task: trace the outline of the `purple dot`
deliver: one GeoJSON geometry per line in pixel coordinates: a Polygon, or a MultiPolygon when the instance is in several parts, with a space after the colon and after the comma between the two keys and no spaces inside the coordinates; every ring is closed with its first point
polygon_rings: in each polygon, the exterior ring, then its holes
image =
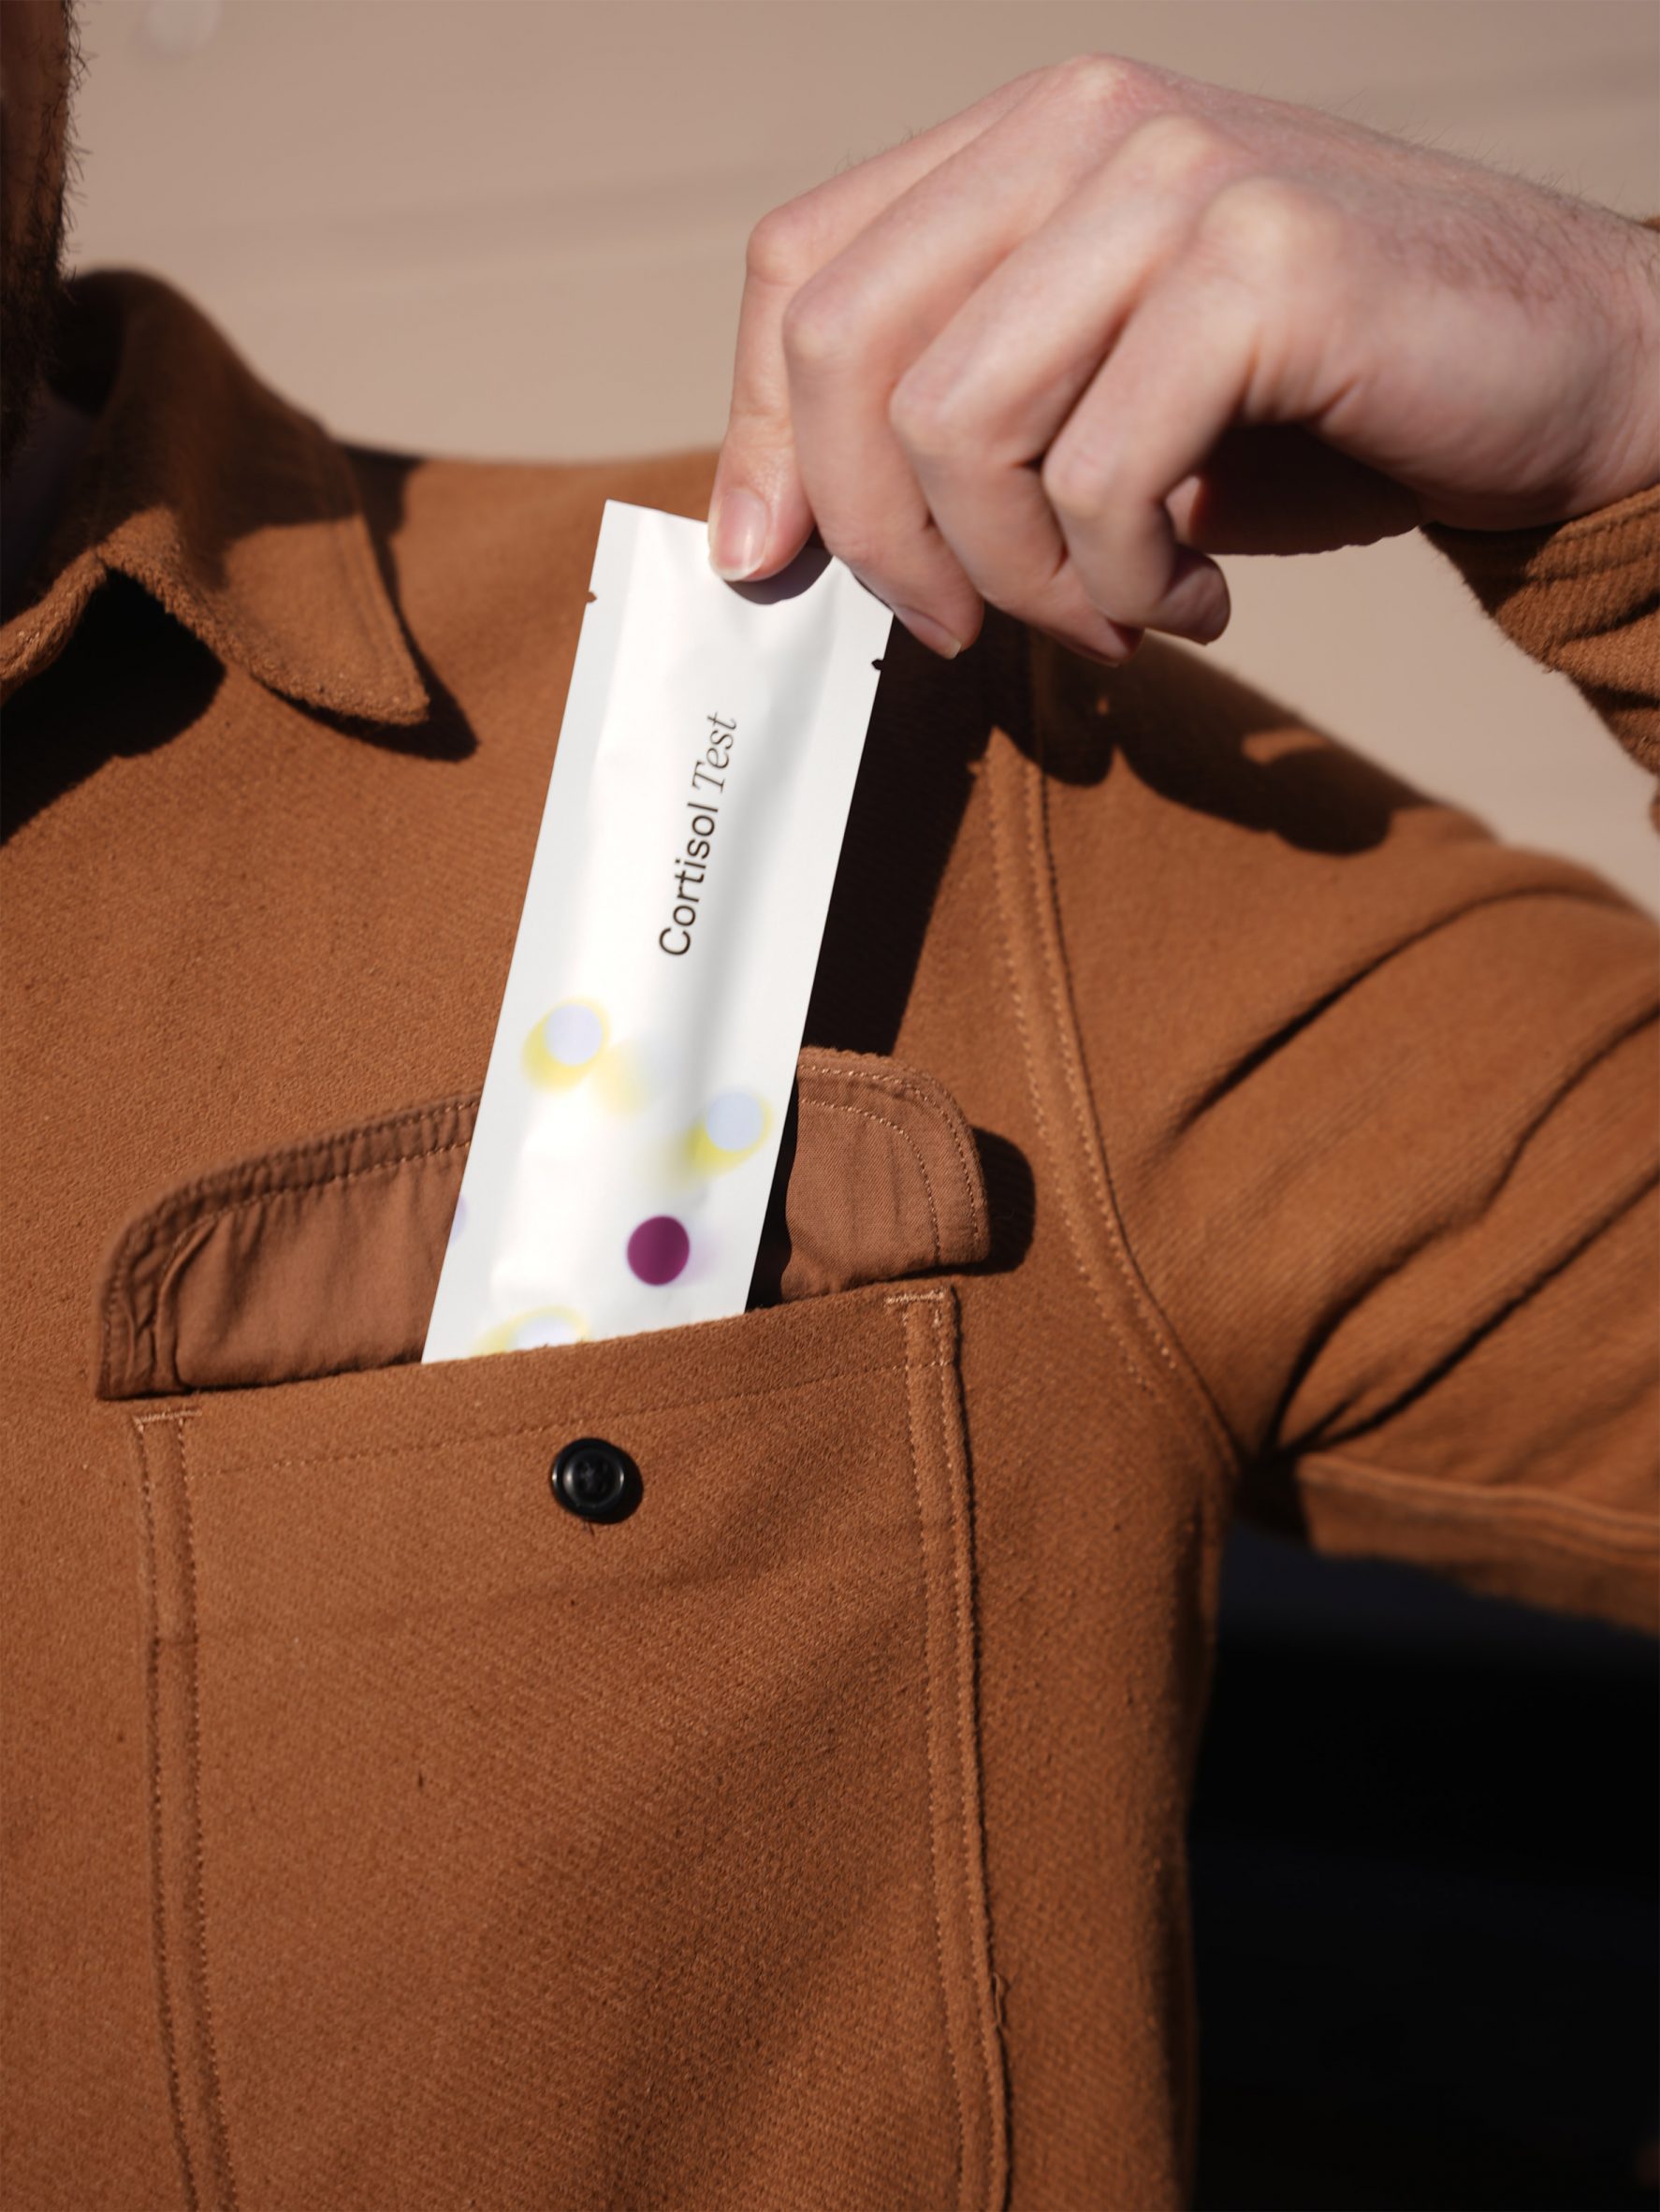
{"type": "Polygon", "coordinates": [[[690,1254],[690,1237],[682,1223],[673,1216],[663,1215],[650,1217],[637,1226],[629,1238],[626,1250],[629,1264],[637,1278],[657,1287],[671,1282],[683,1271],[690,1254]]]}

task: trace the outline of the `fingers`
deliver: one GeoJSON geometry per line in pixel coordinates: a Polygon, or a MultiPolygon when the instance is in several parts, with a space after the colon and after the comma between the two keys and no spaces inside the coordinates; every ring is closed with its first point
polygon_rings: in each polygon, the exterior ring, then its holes
{"type": "Polygon", "coordinates": [[[711,557],[722,574],[770,575],[794,555],[814,527],[924,641],[949,655],[976,634],[985,599],[1099,658],[1121,659],[1146,627],[1208,642],[1229,618],[1226,583],[1198,545],[1229,531],[1214,459],[1228,431],[1248,424],[1302,423],[1319,432],[1339,417],[1354,377],[1322,370],[1341,355],[1326,339],[1355,277],[1345,266],[1339,209],[1270,171],[1226,103],[1177,109],[1172,80],[1094,60],[1006,86],[977,109],[779,211],[751,240],[733,401],[711,510],[711,557]]]}
{"type": "Polygon", "coordinates": [[[1056,152],[1057,97],[1050,87],[1045,95],[1019,105],[900,196],[788,305],[781,332],[798,477],[825,542],[925,640],[949,655],[974,638],[983,614],[981,594],[940,529],[893,416],[890,401],[907,366],[1031,231],[1041,227],[1099,157],[1097,133],[1074,132],[1056,152]]]}
{"type": "Polygon", "coordinates": [[[1209,199],[1185,245],[1138,301],[1116,342],[1048,451],[1041,472],[1043,488],[1090,601],[1116,620],[1206,643],[1219,636],[1230,616],[1228,588],[1216,563],[1178,537],[1172,503],[1190,520],[1195,504],[1187,490],[1232,426],[1321,421],[1344,396],[1329,337],[1344,319],[1330,264],[1341,246],[1341,231],[1303,198],[1270,179],[1228,184],[1209,199]]]}
{"type": "Polygon", "coordinates": [[[1179,281],[1146,298],[1069,418],[1044,461],[1041,480],[1085,596],[1114,620],[1207,643],[1221,635],[1230,605],[1222,572],[1208,557],[1179,543],[1167,501],[1201,463],[1236,415],[1249,383],[1255,337],[1254,312],[1235,296],[1214,303],[1219,313],[1206,317],[1193,285],[1179,281]]]}
{"type": "Polygon", "coordinates": [[[720,574],[734,577],[772,574],[795,555],[810,533],[814,522],[796,462],[783,333],[785,312],[800,288],[899,196],[1027,95],[1033,79],[1016,79],[949,120],[832,180],[764,218],[749,240],[729,423],[718,465],[710,509],[711,560],[720,574]]]}
{"type": "Polygon", "coordinates": [[[1096,169],[1043,226],[1005,256],[896,386],[887,414],[939,531],[983,598],[1064,641],[1100,657],[1121,660],[1133,644],[1134,627],[1091,601],[1036,466],[1055,440],[1152,279],[1182,249],[1217,180],[1238,157],[1232,141],[1196,119],[1168,114],[1140,125],[1103,167],[1096,169]]]}

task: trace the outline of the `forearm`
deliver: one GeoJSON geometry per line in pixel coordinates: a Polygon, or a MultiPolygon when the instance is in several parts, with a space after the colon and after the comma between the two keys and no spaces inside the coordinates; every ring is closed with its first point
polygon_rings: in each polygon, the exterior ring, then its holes
{"type": "MultiPolygon", "coordinates": [[[[1660,239],[1637,274],[1641,310],[1633,322],[1639,389],[1648,395],[1647,407],[1627,446],[1628,467],[1619,498],[1562,522],[1512,531],[1490,531],[1429,525],[1425,533],[1456,565],[1482,605],[1517,644],[1543,665],[1568,677],[1638,764],[1660,778],[1660,612],[1654,587],[1660,573],[1660,388],[1653,368],[1660,352],[1660,239]]],[[[1629,233],[1660,232],[1660,215],[1629,233]]],[[[1660,828],[1659,793],[1653,818],[1660,828]]]]}

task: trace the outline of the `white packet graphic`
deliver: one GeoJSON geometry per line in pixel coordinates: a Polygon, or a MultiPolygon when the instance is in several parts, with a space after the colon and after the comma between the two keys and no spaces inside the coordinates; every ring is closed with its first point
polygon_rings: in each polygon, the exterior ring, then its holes
{"type": "Polygon", "coordinates": [[[559,745],[462,1187],[423,1354],[424,1361],[618,1335],[741,1313],[751,1279],[846,821],[892,616],[838,560],[813,549],[770,583],[734,587],[710,570],[702,523],[611,501],[605,504],[559,745]]]}

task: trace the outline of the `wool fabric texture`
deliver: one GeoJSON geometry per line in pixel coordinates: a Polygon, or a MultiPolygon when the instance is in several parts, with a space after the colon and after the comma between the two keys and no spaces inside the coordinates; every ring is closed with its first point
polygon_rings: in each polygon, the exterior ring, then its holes
{"type": "MultiPolygon", "coordinates": [[[[1185,2200],[1195,2114],[1184,1832],[1230,1518],[1250,1511],[1327,1550],[1414,1561],[1480,1590],[1637,1623],[1655,1614],[1655,930],[1590,871],[1503,843],[1185,650],[1157,643],[1108,673],[999,618],[949,666],[895,633],[814,990],[768,1302],[710,1325],[421,1367],[416,1354],[508,965],[605,497],[706,513],[713,455],[575,466],[486,466],[347,448],[264,387],[189,304],[148,278],[80,280],[62,378],[98,429],[27,599],[6,624],[4,1506],[6,2202],[26,2207],[341,2212],[458,2205],[724,2212],[1152,2212],[1185,2200]],[[607,1440],[638,1469],[638,1506],[604,1525],[561,1506],[549,1470],[572,1439],[607,1440]]],[[[1577,683],[1638,758],[1660,761],[1659,490],[1549,531],[1436,539],[1516,644],[1577,683]]]]}

